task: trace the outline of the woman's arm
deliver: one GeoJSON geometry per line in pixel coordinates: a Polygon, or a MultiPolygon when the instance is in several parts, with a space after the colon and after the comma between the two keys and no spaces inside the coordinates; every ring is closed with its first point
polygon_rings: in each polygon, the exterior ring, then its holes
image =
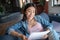
{"type": "Polygon", "coordinates": [[[8,34],[14,36],[22,39],[23,40],[27,40],[28,38],[24,35],[22,33],[18,33],[20,32],[13,30],[15,29],[10,28],[8,31],[8,34]]]}
{"type": "Polygon", "coordinates": [[[40,18],[42,24],[46,27],[45,28],[49,29],[50,31],[50,33],[48,35],[50,40],[52,39],[53,40],[59,40],[59,36],[55,30],[54,31],[52,23],[50,23],[46,20],[41,17],[40,16],[41,20],[40,18]]]}
{"type": "Polygon", "coordinates": [[[10,27],[9,26],[8,33],[9,34],[13,36],[18,37],[19,37],[23,39],[27,39],[26,36],[19,32],[18,31],[19,28],[22,27],[21,21],[20,23],[18,23],[10,27]]]}
{"type": "Polygon", "coordinates": [[[10,32],[10,35],[18,37],[22,39],[23,40],[27,40],[27,37],[26,36],[15,31],[11,31],[13,32],[10,32]]]}
{"type": "MultiPolygon", "coordinates": [[[[48,38],[48,34],[47,34],[43,36],[43,40],[44,39],[48,38]]],[[[50,30],[48,28],[46,31],[50,32],[50,30]]]]}
{"type": "Polygon", "coordinates": [[[43,18],[39,15],[36,15],[35,18],[37,21],[41,23],[43,27],[51,30],[52,32],[53,25],[48,21],[43,18]]]}
{"type": "Polygon", "coordinates": [[[18,37],[22,37],[22,34],[19,33],[15,31],[11,31],[13,32],[10,32],[10,35],[18,37]]]}

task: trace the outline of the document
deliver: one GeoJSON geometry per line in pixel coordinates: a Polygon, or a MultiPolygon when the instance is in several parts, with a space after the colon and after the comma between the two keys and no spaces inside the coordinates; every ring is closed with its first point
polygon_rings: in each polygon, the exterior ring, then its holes
{"type": "Polygon", "coordinates": [[[33,40],[31,39],[35,40],[33,39],[37,40],[35,39],[41,39],[45,36],[43,35],[47,35],[50,31],[45,31],[43,32],[35,32],[31,33],[28,39],[33,40]]]}

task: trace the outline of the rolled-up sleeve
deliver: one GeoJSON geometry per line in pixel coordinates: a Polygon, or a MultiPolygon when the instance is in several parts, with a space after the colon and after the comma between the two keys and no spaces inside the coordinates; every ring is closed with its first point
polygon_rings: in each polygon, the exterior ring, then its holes
{"type": "Polygon", "coordinates": [[[53,27],[52,23],[48,23],[50,22],[44,19],[39,15],[35,17],[38,22],[42,23],[42,25],[46,26],[44,27],[50,30],[49,36],[49,40],[59,40],[59,38],[58,34],[53,28],[53,27]]]}
{"type": "Polygon", "coordinates": [[[53,27],[52,23],[50,23],[46,20],[42,18],[41,20],[44,25],[46,25],[46,28],[50,30],[49,36],[49,40],[59,40],[59,36],[57,32],[53,29],[53,27]]]}
{"type": "Polygon", "coordinates": [[[53,27],[52,23],[51,23],[43,18],[39,15],[35,16],[35,19],[40,23],[41,23],[44,28],[47,28],[51,30],[51,32],[53,27]]]}
{"type": "Polygon", "coordinates": [[[53,26],[52,23],[51,23],[48,21],[42,18],[41,17],[41,22],[44,26],[52,31],[53,26]]]}
{"type": "Polygon", "coordinates": [[[22,28],[22,24],[23,23],[19,22],[15,24],[14,25],[9,27],[8,30],[8,34],[9,34],[13,31],[14,31],[20,28],[21,26],[22,28]]]}

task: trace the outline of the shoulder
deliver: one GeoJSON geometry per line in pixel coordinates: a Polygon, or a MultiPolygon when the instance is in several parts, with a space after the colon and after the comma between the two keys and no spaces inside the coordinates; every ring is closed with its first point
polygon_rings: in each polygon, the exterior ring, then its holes
{"type": "Polygon", "coordinates": [[[22,25],[22,21],[20,21],[10,26],[9,28],[16,29],[21,27],[22,25]]]}
{"type": "Polygon", "coordinates": [[[34,17],[36,21],[40,21],[44,19],[39,15],[37,15],[34,17]]]}

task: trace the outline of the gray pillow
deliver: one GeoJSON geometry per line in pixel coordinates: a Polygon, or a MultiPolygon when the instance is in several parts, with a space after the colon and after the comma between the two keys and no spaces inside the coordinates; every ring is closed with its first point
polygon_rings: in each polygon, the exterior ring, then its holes
{"type": "Polygon", "coordinates": [[[23,16],[20,12],[15,12],[17,13],[12,13],[6,16],[0,18],[0,23],[3,23],[11,21],[17,19],[21,20],[23,16]]]}

